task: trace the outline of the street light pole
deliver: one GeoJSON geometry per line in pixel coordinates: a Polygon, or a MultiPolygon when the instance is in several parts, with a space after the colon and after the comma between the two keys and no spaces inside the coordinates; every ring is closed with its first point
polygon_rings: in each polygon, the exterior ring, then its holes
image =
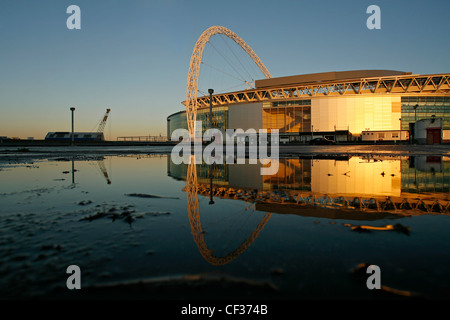
{"type": "Polygon", "coordinates": [[[417,115],[417,111],[418,105],[417,103],[414,107],[415,113],[415,119],[413,131],[413,137],[412,141],[414,141],[415,143],[416,138],[415,140],[416,135],[416,131],[417,115]]]}
{"type": "Polygon", "coordinates": [[[417,103],[414,107],[415,113],[415,122],[417,122],[417,111],[418,105],[417,103]]]}
{"type": "Polygon", "coordinates": [[[212,89],[208,89],[208,91],[210,95],[210,128],[214,127],[213,126],[213,120],[212,103],[212,95],[214,92],[214,90],[212,89]]]}
{"type": "MultiPolygon", "coordinates": [[[[209,165],[210,173],[210,199],[209,204],[211,205],[215,203],[213,199],[213,171],[212,164],[209,165]]],[[[208,89],[208,91],[210,95],[210,126],[211,130],[213,127],[213,121],[212,102],[212,96],[214,92],[214,90],[212,89],[208,89]]],[[[212,138],[211,136],[211,140],[212,142],[212,138]]]]}
{"type": "Polygon", "coordinates": [[[74,113],[75,109],[76,108],[72,107],[70,108],[72,117],[71,116],[72,120],[72,126],[71,141],[71,145],[74,145],[74,113]]]}

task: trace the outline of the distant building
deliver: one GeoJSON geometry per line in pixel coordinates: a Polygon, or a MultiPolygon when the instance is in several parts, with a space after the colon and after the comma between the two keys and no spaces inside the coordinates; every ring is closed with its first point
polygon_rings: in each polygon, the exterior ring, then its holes
{"type": "Polygon", "coordinates": [[[418,144],[438,144],[442,143],[443,139],[443,122],[441,118],[434,118],[430,119],[423,119],[416,122],[414,129],[415,135],[415,139],[418,144]]]}
{"type": "MultiPolygon", "coordinates": [[[[102,132],[74,132],[74,141],[105,141],[104,136],[102,132]]],[[[52,141],[71,141],[72,139],[72,133],[70,132],[50,132],[46,135],[45,140],[52,141]]]]}
{"type": "Polygon", "coordinates": [[[409,131],[405,130],[387,130],[383,131],[363,131],[361,136],[361,140],[364,141],[398,141],[407,141],[409,138],[409,131]]]}

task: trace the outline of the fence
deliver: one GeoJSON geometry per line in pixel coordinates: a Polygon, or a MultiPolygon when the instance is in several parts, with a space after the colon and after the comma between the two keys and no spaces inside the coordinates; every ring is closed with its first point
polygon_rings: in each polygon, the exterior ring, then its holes
{"type": "Polygon", "coordinates": [[[165,142],[169,141],[167,137],[165,136],[126,136],[124,137],[117,137],[117,141],[121,141],[144,142],[165,142]]]}

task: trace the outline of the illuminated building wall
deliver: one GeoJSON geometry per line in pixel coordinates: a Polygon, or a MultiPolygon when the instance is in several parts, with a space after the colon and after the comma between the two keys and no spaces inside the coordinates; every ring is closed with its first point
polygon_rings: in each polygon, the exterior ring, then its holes
{"type": "Polygon", "coordinates": [[[288,133],[311,132],[311,99],[304,99],[306,100],[282,101],[263,104],[262,115],[262,127],[270,132],[271,129],[278,129],[280,133],[288,133]]]}
{"type": "Polygon", "coordinates": [[[318,97],[311,100],[311,113],[313,132],[341,130],[348,130],[353,134],[361,134],[362,131],[391,130],[400,130],[401,106],[401,96],[379,95],[374,96],[356,96],[334,97],[318,97]]]}
{"type": "Polygon", "coordinates": [[[245,131],[249,129],[267,129],[269,133],[272,129],[278,129],[280,133],[288,133],[311,132],[311,99],[304,100],[284,101],[277,102],[255,103],[231,105],[228,107],[229,119],[229,129],[242,129],[245,131]]]}

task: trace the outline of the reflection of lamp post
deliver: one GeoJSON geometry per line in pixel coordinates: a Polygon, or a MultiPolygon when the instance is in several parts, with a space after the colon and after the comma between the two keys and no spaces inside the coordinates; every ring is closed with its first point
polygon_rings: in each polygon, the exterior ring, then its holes
{"type": "Polygon", "coordinates": [[[215,203],[213,199],[213,179],[212,168],[212,164],[209,166],[210,170],[210,200],[209,204],[211,205],[215,203]]]}
{"type": "Polygon", "coordinates": [[[74,145],[74,114],[75,108],[73,107],[70,108],[72,116],[71,119],[72,117],[72,129],[71,140],[71,144],[74,145]]]}
{"type": "Polygon", "coordinates": [[[72,159],[72,184],[75,185],[75,178],[74,171],[75,173],[74,164],[74,159],[72,159]]]}

